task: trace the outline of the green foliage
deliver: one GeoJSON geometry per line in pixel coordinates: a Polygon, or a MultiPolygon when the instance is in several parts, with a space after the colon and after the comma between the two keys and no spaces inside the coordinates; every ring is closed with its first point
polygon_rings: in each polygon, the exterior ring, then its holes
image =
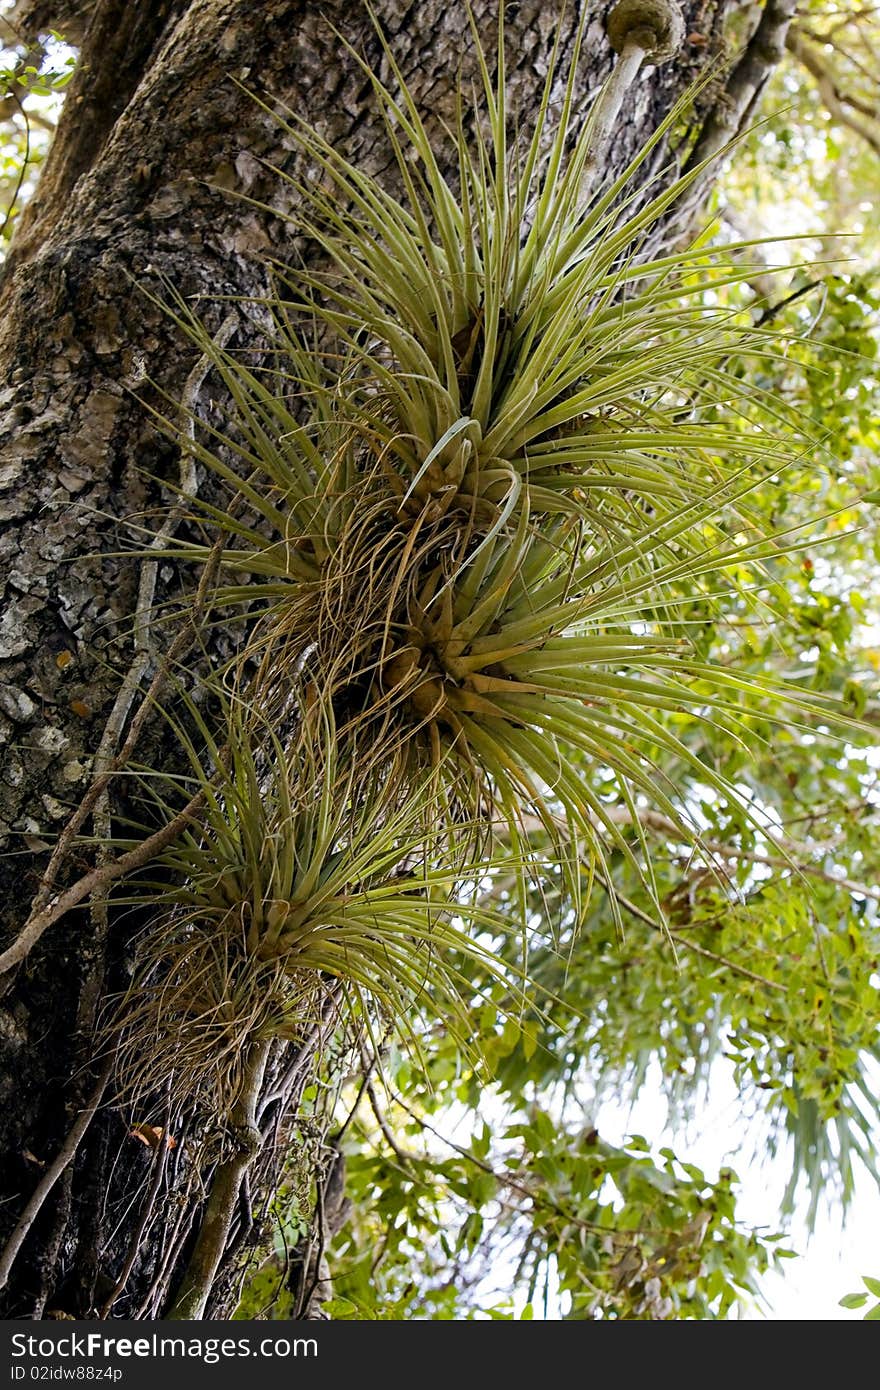
{"type": "Polygon", "coordinates": [[[879,1301],[872,1304],[864,1316],[864,1320],[880,1320],[880,1280],[866,1276],[862,1276],[862,1281],[867,1291],[849,1293],[839,1300],[839,1305],[850,1310],[864,1306],[870,1294],[879,1301]]]}
{"type": "MultiPolygon", "coordinates": [[[[658,886],[665,893],[671,933],[680,957],[678,966],[659,948],[658,933],[637,918],[629,922],[624,945],[617,942],[599,913],[591,915],[580,938],[572,943],[566,971],[568,986],[583,1000],[603,1001],[585,1021],[565,1030],[563,1051],[543,1024],[538,1029],[539,1045],[530,1065],[505,1066],[500,1077],[514,1095],[526,1081],[545,1086],[552,1077],[590,1096],[592,1086],[605,1098],[637,1089],[652,1059],[659,1060],[661,1083],[675,1112],[698,1110],[710,1093],[718,1065],[731,1065],[745,1113],[750,1106],[771,1145],[784,1153],[793,1140],[790,1202],[799,1177],[807,1178],[814,1206],[832,1190],[851,1193],[856,1159],[875,1172],[874,1143],[862,1101],[874,1106],[871,1060],[877,1056],[876,1028],[878,933],[874,916],[833,882],[799,877],[796,871],[753,879],[754,859],[740,861],[738,876],[745,889],[737,905],[705,871],[689,871],[686,853],[656,867],[658,886]]],[[[535,951],[530,962],[537,980],[559,990],[559,964],[535,951]]],[[[626,898],[639,911],[647,907],[635,885],[627,885],[626,898]]]]}
{"type": "MultiPolygon", "coordinates": [[[[361,1320],[512,1318],[536,1316],[657,1320],[725,1317],[744,1297],[757,1297],[759,1274],[789,1256],[777,1236],[741,1229],[734,1215],[735,1174],[726,1169],[713,1182],[695,1165],[680,1162],[669,1148],[653,1157],[645,1140],[635,1135],[621,1148],[604,1142],[592,1127],[570,1128],[557,1115],[533,1106],[495,1131],[477,1110],[466,1115],[474,1137],[466,1144],[444,1139],[418,1108],[399,1100],[376,1117],[397,1135],[394,1151],[385,1150],[380,1132],[364,1123],[350,1157],[347,1185],[354,1212],[331,1250],[335,1281],[331,1317],[361,1320]],[[516,1304],[510,1299],[511,1284],[520,1292],[516,1304]]],[[[275,1257],[264,1266],[239,1313],[244,1317],[282,1271],[280,1242],[275,1257]]],[[[409,1091],[415,1078],[405,1062],[398,1075],[409,1091]]],[[[272,1315],[282,1315],[283,1299],[272,1315]]]]}
{"type": "Polygon", "coordinates": [[[23,44],[0,47],[0,258],[15,231],[17,219],[34,188],[47,153],[64,89],[73,75],[76,59],[65,44],[62,36],[53,31],[38,43],[30,46],[23,44]]]}

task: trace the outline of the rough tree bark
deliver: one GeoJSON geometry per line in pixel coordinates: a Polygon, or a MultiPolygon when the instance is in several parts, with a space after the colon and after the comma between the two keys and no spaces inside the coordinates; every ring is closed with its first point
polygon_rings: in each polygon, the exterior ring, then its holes
{"type": "MultiPolygon", "coordinates": [[[[377,64],[380,52],[362,6],[327,0],[321,14],[304,0],[65,0],[22,0],[15,12],[21,33],[66,25],[81,47],[81,62],[38,193],[18,233],[2,282],[0,429],[0,549],[4,586],[0,628],[0,824],[8,856],[0,859],[1,946],[16,939],[47,862],[47,846],[124,737],[129,708],[117,701],[111,739],[101,739],[127,672],[144,687],[154,670],[162,632],[132,644],[142,566],[115,553],[124,548],[126,519],[171,501],[158,480],[178,481],[178,452],[154,429],[139,400],[149,380],[204,409],[207,393],[194,354],[144,292],[168,283],[195,300],[208,324],[246,346],[250,323],[220,297],[258,295],[266,283],[266,254],[285,254],[284,221],[229,197],[242,192],[282,210],[287,196],[262,162],[288,165],[292,157],[277,126],[238,84],[284,102],[374,171],[386,161],[367,84],[326,21],[334,21],[377,64]]],[[[185,1136],[172,1154],[131,1139],[93,1055],[95,1021],[106,990],[117,986],[131,920],[117,919],[111,908],[80,906],[47,930],[24,960],[0,977],[0,1242],[28,1226],[0,1297],[4,1317],[166,1315],[179,1278],[181,1252],[197,1238],[198,1204],[187,1169],[185,1136]]],[[[382,0],[376,7],[413,89],[437,119],[452,115],[455,74],[473,64],[465,8],[458,0],[382,0]]],[[[676,62],[644,72],[627,98],[608,160],[619,169],[680,93],[722,50],[724,23],[736,0],[686,0],[686,44],[676,62]]],[[[507,6],[511,84],[518,109],[526,115],[540,86],[557,21],[556,4],[522,0],[507,6]]],[[[613,59],[603,31],[604,0],[590,0],[591,15],[580,82],[585,101],[613,59]]],[[[287,1101],[295,1107],[309,1061],[278,1053],[265,1068],[263,1099],[287,1076],[287,1101]]],[[[234,1252],[224,1253],[208,1313],[229,1317],[235,1303],[234,1252]]],[[[473,0],[477,21],[491,47],[497,0],[473,0]]],[[[179,591],[181,576],[168,564],[157,573],[156,604],[179,591]]],[[[282,1101],[263,1108],[262,1138],[276,1142],[282,1101]]],[[[78,850],[58,884],[69,882],[94,862],[78,850]]],[[[748,72],[759,82],[762,54],[777,52],[764,32],[748,72]]],[[[713,132],[726,108],[722,79],[712,92],[713,132]]],[[[106,831],[108,808],[104,797],[95,806],[92,830],[106,831]]],[[[570,37],[574,5],[561,23],[570,37]]],[[[269,1183],[271,1164],[255,1170],[269,1183]]]]}

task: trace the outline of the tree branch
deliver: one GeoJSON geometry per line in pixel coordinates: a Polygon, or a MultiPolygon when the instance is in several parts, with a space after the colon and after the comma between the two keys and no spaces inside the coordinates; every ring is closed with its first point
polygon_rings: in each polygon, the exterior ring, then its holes
{"type": "MultiPolygon", "coordinates": [[[[824,34],[809,27],[799,20],[796,33],[804,35],[821,49],[827,45],[831,47],[873,85],[880,82],[880,71],[869,69],[863,61],[850,49],[842,44],[830,31],[824,34]]],[[[850,93],[846,93],[846,103],[873,119],[877,114],[876,105],[850,93]]]]}
{"type": "MultiPolygon", "coordinates": [[[[781,868],[797,874],[807,875],[871,900],[880,902],[880,890],[866,883],[831,873],[814,864],[803,862],[801,855],[810,849],[793,841],[765,832],[768,842],[777,850],[777,854],[750,850],[713,840],[702,839],[698,847],[731,863],[740,860],[781,868]]],[[[648,812],[640,819],[643,827],[678,841],[682,835],[675,823],[657,812],[648,812]]],[[[627,807],[610,809],[610,817],[620,824],[632,824],[627,807]]]]}
{"type": "Polygon", "coordinates": [[[44,932],[74,907],[94,892],[103,891],[109,884],[147,864],[174,840],[196,816],[206,797],[206,788],[201,788],[177,816],[133,849],[104,865],[93,868],[63,892],[53,897],[43,908],[32,915],[17,938],[0,956],[0,974],[7,972],[25,958],[44,932]]]}
{"type": "Polygon", "coordinates": [[[652,916],[619,892],[614,893],[619,904],[631,915],[662,935],[673,944],[673,949],[680,945],[693,953],[710,960],[738,975],[762,986],[780,992],[786,992],[787,986],[783,983],[774,981],[737,963],[729,958],[697,944],[677,933],[671,932],[669,928],[662,923],[655,920],[652,916]]]}
{"type": "Polygon", "coordinates": [[[80,1143],[98,1108],[111,1074],[113,1064],[112,1059],[105,1064],[89,1099],[66,1138],[60,1151],[45,1173],[26,1206],[0,1255],[0,1290],[6,1285],[12,1266],[21,1247],[37,1216],[55,1184],[75,1156],[80,1143]]]}
{"type": "Polygon", "coordinates": [[[240,1093],[230,1113],[229,1119],[236,1147],[231,1157],[218,1164],[195,1245],[167,1320],[197,1320],[202,1317],[225,1250],[243,1179],[261,1146],[261,1135],[257,1124],[256,1109],[271,1047],[271,1039],[250,1042],[244,1067],[240,1093]]]}
{"type": "Polygon", "coordinates": [[[797,0],[767,0],[757,27],[717,98],[684,167],[684,173],[716,154],[743,130],[756,106],[769,76],[782,59],[788,30],[797,6],[797,0]]]}
{"type": "Polygon", "coordinates": [[[130,1241],[128,1254],[118,1278],[109,1296],[100,1310],[101,1319],[107,1318],[113,1305],[124,1290],[139,1253],[142,1238],[154,1209],[165,1170],[168,1152],[168,1107],[166,1107],[165,1117],[154,1159],[154,1169],[152,1178],[137,1225],[130,1241]]]}
{"type": "MultiPolygon", "coordinates": [[[[822,280],[814,280],[792,292],[776,303],[767,305],[755,321],[755,326],[759,328],[765,326],[791,305],[823,285],[822,280]]],[[[815,318],[818,319],[824,306],[824,298],[815,318]]]]}
{"type": "Polygon", "coordinates": [[[880,156],[880,122],[872,111],[869,121],[858,113],[865,110],[864,105],[855,101],[842,91],[832,70],[823,58],[819,49],[805,39],[802,32],[795,28],[789,30],[786,39],[786,48],[816,80],[820,95],[832,118],[858,135],[880,156]]]}

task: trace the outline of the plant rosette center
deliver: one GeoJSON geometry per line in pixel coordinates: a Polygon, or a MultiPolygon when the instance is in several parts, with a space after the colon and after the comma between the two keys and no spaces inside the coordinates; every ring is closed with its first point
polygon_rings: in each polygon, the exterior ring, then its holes
{"type": "Polygon", "coordinates": [[[440,722],[455,728],[457,713],[481,714],[510,721],[512,716],[498,708],[489,697],[523,690],[522,683],[510,677],[501,665],[471,652],[468,643],[456,636],[454,629],[445,641],[434,625],[425,620],[424,627],[410,629],[407,643],[394,649],[382,667],[382,682],[386,692],[406,699],[414,712],[423,720],[440,722]]]}

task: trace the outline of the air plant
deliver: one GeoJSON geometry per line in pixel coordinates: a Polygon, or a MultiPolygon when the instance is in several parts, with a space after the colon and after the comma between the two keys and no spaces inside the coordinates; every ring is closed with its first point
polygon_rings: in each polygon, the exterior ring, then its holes
{"type": "Polygon", "coordinates": [[[222,486],[190,508],[207,541],[172,540],[149,551],[209,565],[215,621],[245,624],[237,655],[205,677],[211,697],[176,726],[191,767],[188,780],[147,779],[162,820],[173,821],[179,798],[201,791],[198,816],[128,887],[130,902],[151,902],[151,916],[114,1027],[124,1085],[148,1093],[160,1078],[227,1117],[231,1135],[171,1317],[201,1317],[255,1144],[255,1106],[276,1039],[305,1046],[330,993],[356,1030],[395,1031],[418,1049],[430,1020],[469,1049],[479,981],[503,981],[520,1008],[530,930],[528,883],[550,858],[578,915],[598,880],[619,923],[612,855],[624,855],[664,921],[640,818],[656,808],[697,851],[701,835],[688,806],[695,783],[738,801],[738,793],[676,727],[679,713],[748,739],[750,700],[781,722],[846,723],[833,702],[796,684],[771,683],[710,660],[692,641],[689,608],[722,614],[730,602],[773,619],[773,571],[802,544],[799,533],[768,535],[748,507],[750,490],[793,464],[804,444],[800,423],[727,364],[773,351],[773,334],[743,325],[724,297],[750,274],[738,247],[713,248],[702,233],[685,249],[658,248],[659,230],[704,166],[676,179],[646,171],[694,93],[678,104],[619,177],[601,185],[597,155],[627,82],[646,56],[656,62],[678,29],[658,32],[665,1],[620,0],[612,33],[620,64],[585,121],[575,102],[583,18],[558,104],[559,52],[554,52],[531,134],[519,133],[506,102],[503,21],[494,75],[474,31],[480,80],[471,112],[462,93],[442,158],[384,38],[387,84],[365,64],[392,158],[387,183],[364,172],[293,113],[284,128],[299,157],[291,222],[319,254],[316,269],[276,265],[277,295],[255,308],[268,328],[263,361],[249,364],[215,341],[180,297],[169,308],[226,388],[227,424],[157,418],[222,486]],[[524,942],[518,972],[498,943],[513,923],[524,942]],[[501,912],[490,907],[492,875],[514,883],[501,912]],[[632,822],[626,834],[612,808],[624,804],[632,822]]]}
{"type": "MultiPolygon", "coordinates": [[[[466,840],[431,827],[431,795],[395,776],[387,755],[339,738],[328,709],[317,703],[287,746],[238,700],[220,698],[221,716],[209,726],[192,701],[186,701],[196,737],[174,720],[192,772],[185,779],[145,776],[142,789],[161,817],[173,816],[179,798],[201,788],[204,804],[197,820],[129,886],[128,902],[151,904],[151,920],[136,949],[132,987],[116,1004],[112,1026],[124,1091],[150,1093],[157,1075],[172,1079],[177,1093],[200,1098],[221,1115],[240,1087],[248,1046],[278,1038],[301,1043],[319,1019],[328,991],[337,993],[341,1013],[355,1029],[394,1031],[418,1049],[423,1019],[439,1021],[472,1053],[471,1011],[480,994],[468,977],[502,978],[490,943],[511,924],[481,903],[466,840]]],[[[507,987],[517,993],[515,970],[503,969],[507,987]]]]}
{"type": "MultiPolygon", "coordinates": [[[[596,141],[606,137],[608,87],[584,125],[574,99],[582,22],[557,115],[553,105],[558,55],[553,56],[531,137],[509,136],[502,24],[494,77],[478,42],[480,112],[471,134],[461,96],[447,160],[441,160],[387,42],[382,42],[394,89],[367,67],[393,160],[397,192],[358,168],[295,115],[285,124],[306,172],[290,178],[298,195],[294,226],[324,253],[322,270],[280,268],[269,363],[249,368],[215,344],[180,303],[177,319],[213,361],[233,404],[229,431],[208,429],[189,448],[245,502],[242,517],[198,504],[223,539],[221,603],[245,606],[251,626],[244,661],[258,667],[246,697],[274,719],[290,711],[294,685],[331,712],[339,734],[384,753],[408,787],[433,787],[432,813],[446,824],[499,827],[525,865],[525,824],[537,817],[555,845],[575,903],[594,874],[610,885],[610,850],[625,853],[651,892],[650,859],[606,811],[609,792],[629,806],[637,832],[641,807],[659,808],[698,847],[685,785],[672,785],[657,761],[670,754],[687,777],[735,797],[736,792],[679,737],[669,716],[687,709],[709,724],[744,731],[742,695],[758,698],[783,721],[834,717],[834,704],[795,686],[773,685],[707,662],[692,649],[684,610],[696,598],[711,608],[735,600],[774,617],[762,567],[801,545],[800,535],[767,536],[748,510],[749,490],[796,460],[800,435],[778,429],[782,406],[766,402],[726,363],[773,350],[773,336],[743,325],[718,297],[748,275],[734,247],[711,248],[703,235],[685,249],[649,256],[645,244],[703,170],[666,182],[645,176],[649,158],[693,94],[678,104],[622,174],[607,186],[591,183],[596,141]]],[[[615,44],[633,59],[629,0],[615,44]]],[[[198,560],[208,549],[181,542],[171,553],[198,560]]],[[[638,52],[651,47],[638,25],[638,52]]]]}

